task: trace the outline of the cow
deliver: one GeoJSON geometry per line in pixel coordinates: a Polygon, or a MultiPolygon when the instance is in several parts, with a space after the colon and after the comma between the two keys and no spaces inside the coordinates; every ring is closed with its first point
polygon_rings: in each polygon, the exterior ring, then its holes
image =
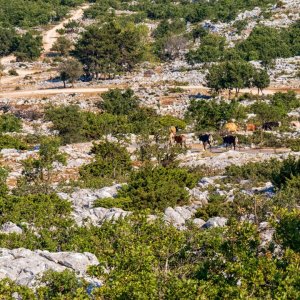
{"type": "Polygon", "coordinates": [[[175,135],[174,137],[174,141],[182,147],[186,147],[186,136],[182,134],[180,135],[175,135]]]}
{"type": "Polygon", "coordinates": [[[200,142],[202,142],[204,150],[206,151],[207,147],[208,144],[210,149],[211,149],[211,145],[213,141],[213,137],[212,134],[203,134],[198,136],[200,142]]]}
{"type": "Polygon", "coordinates": [[[262,125],[262,129],[265,130],[272,130],[273,128],[277,128],[281,126],[281,122],[275,121],[273,122],[266,122],[262,125]]]}
{"type": "Polygon", "coordinates": [[[299,130],[300,128],[300,121],[292,121],[291,120],[290,125],[293,129],[299,130]]]}
{"type": "Polygon", "coordinates": [[[230,133],[235,132],[238,130],[238,127],[235,123],[231,122],[230,123],[226,123],[223,128],[225,131],[230,133]]]}
{"type": "Polygon", "coordinates": [[[171,126],[170,128],[169,126],[169,145],[173,145],[174,141],[175,141],[174,138],[176,135],[176,133],[177,131],[175,126],[171,126]]]}
{"type": "Polygon", "coordinates": [[[227,145],[226,146],[226,150],[228,147],[229,146],[233,145],[234,150],[236,150],[236,148],[238,145],[238,137],[236,136],[231,135],[227,135],[223,137],[223,144],[227,145]]]}
{"type": "Polygon", "coordinates": [[[251,123],[247,124],[246,125],[246,131],[252,131],[252,132],[256,131],[256,125],[251,123]]]}

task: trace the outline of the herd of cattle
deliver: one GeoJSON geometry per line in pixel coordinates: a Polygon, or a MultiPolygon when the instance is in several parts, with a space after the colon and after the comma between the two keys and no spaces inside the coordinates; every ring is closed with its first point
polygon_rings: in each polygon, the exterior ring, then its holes
{"type": "MultiPolygon", "coordinates": [[[[224,125],[221,133],[223,141],[223,145],[225,145],[226,149],[229,147],[233,147],[234,150],[236,150],[238,143],[238,138],[235,134],[239,129],[237,125],[233,122],[229,122],[224,125]]],[[[172,125],[169,129],[170,136],[169,137],[169,144],[172,145],[176,143],[182,147],[186,147],[186,136],[183,134],[177,134],[178,128],[172,125]]],[[[282,122],[277,122],[267,122],[263,123],[261,127],[259,127],[254,124],[246,124],[244,131],[253,132],[259,129],[267,131],[270,131],[280,127],[282,122]]],[[[198,135],[198,139],[203,145],[203,149],[206,151],[208,147],[211,148],[213,141],[213,135],[210,133],[207,133],[198,135]]],[[[300,129],[300,121],[292,121],[290,124],[291,127],[298,130],[300,129]]]]}

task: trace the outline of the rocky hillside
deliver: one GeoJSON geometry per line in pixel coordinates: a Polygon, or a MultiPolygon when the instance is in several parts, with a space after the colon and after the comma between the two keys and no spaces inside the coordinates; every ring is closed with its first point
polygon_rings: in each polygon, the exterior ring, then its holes
{"type": "Polygon", "coordinates": [[[132,1],[0,1],[0,295],[1,299],[299,299],[300,215],[300,2],[295,0],[233,1],[150,1],[144,0],[132,1]]]}

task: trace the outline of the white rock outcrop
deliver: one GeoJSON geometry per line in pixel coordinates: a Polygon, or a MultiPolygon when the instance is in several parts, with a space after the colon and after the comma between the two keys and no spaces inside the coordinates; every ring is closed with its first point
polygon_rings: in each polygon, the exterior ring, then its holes
{"type": "Polygon", "coordinates": [[[67,252],[58,252],[54,253],[47,251],[36,250],[32,251],[27,249],[21,248],[11,250],[3,248],[0,248],[0,279],[8,278],[20,285],[26,285],[24,286],[34,287],[38,285],[38,281],[40,277],[45,271],[50,270],[61,272],[67,269],[75,272],[78,276],[93,282],[90,277],[87,276],[86,272],[89,266],[98,265],[99,263],[95,255],[87,252],[83,253],[67,252]]]}

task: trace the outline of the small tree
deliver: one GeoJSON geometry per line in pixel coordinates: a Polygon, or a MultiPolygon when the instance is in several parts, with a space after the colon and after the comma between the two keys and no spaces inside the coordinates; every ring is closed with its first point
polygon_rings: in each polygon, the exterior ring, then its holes
{"type": "Polygon", "coordinates": [[[127,115],[138,108],[138,99],[134,94],[133,90],[129,89],[123,91],[119,89],[114,89],[102,94],[102,97],[103,101],[99,103],[98,107],[109,113],[117,115],[127,115]]]}
{"type": "Polygon", "coordinates": [[[66,60],[60,64],[59,69],[60,77],[64,84],[64,88],[66,88],[66,81],[72,82],[71,83],[73,88],[74,86],[74,82],[82,75],[83,71],[83,67],[81,63],[75,59],[71,58],[66,60]]]}
{"type": "Polygon", "coordinates": [[[72,46],[72,42],[67,38],[63,36],[60,36],[54,44],[51,49],[51,51],[55,51],[59,53],[62,56],[66,56],[68,55],[70,50],[72,46]]]}
{"type": "Polygon", "coordinates": [[[66,164],[66,155],[59,151],[60,140],[57,138],[43,138],[40,145],[40,149],[38,154],[38,158],[28,158],[22,162],[23,168],[22,172],[23,176],[19,182],[19,187],[25,187],[31,186],[39,188],[41,187],[45,193],[49,192],[49,186],[51,182],[52,177],[55,163],[60,163],[64,165],[66,164]]]}
{"type": "Polygon", "coordinates": [[[258,95],[261,90],[262,95],[263,93],[263,89],[269,86],[270,82],[270,78],[266,70],[262,69],[263,70],[258,70],[254,73],[253,84],[258,90],[258,95]]]}
{"type": "Polygon", "coordinates": [[[32,61],[37,59],[40,57],[42,49],[42,37],[38,35],[39,36],[36,36],[28,32],[27,33],[17,39],[17,45],[15,54],[17,61],[25,61],[27,60],[32,61]]]}

